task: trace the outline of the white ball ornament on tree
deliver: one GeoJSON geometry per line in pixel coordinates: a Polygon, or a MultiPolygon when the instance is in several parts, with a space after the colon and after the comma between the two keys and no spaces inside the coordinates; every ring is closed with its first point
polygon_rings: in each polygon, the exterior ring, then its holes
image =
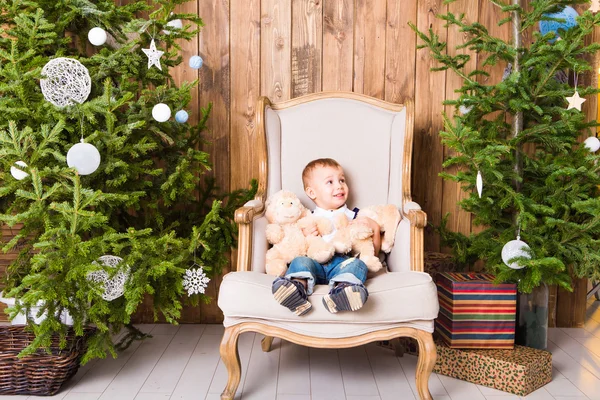
{"type": "MultiPolygon", "coordinates": [[[[167,22],[166,26],[178,29],[180,30],[183,29],[183,24],[181,20],[179,19],[175,19],[168,22],[167,22]]],[[[165,28],[163,30],[165,34],[170,34],[174,32],[170,30],[165,28]]]]}
{"type": "Polygon", "coordinates": [[[158,103],[153,107],[152,111],[152,115],[155,120],[159,122],[166,122],[171,116],[171,110],[168,105],[167,105],[163,103],[158,103]]]}
{"type": "MultiPolygon", "coordinates": [[[[121,271],[117,272],[111,279],[108,272],[104,270],[95,271],[87,274],[87,279],[91,281],[102,285],[104,290],[102,297],[104,300],[111,301],[121,297],[125,291],[125,285],[130,275],[130,271],[128,266],[121,271]]],[[[106,255],[99,257],[98,261],[103,265],[110,268],[118,268],[118,264],[122,261],[122,258],[111,255],[106,255]]]]}
{"type": "Polygon", "coordinates": [[[69,58],[61,57],[49,61],[43,68],[41,73],[44,78],[40,80],[41,89],[45,99],[56,106],[63,107],[77,103],[81,104],[86,100],[90,93],[91,89],[91,79],[87,68],[77,60],[69,58]]]}
{"type": "Polygon", "coordinates": [[[598,151],[600,148],[600,141],[597,137],[593,136],[592,136],[587,138],[584,142],[584,146],[592,153],[598,151]]]}
{"type": "Polygon", "coordinates": [[[504,263],[509,267],[513,269],[521,269],[525,267],[516,262],[509,263],[509,261],[517,257],[524,257],[530,259],[531,257],[528,251],[530,248],[525,242],[521,241],[519,236],[516,237],[518,239],[507,242],[502,249],[501,253],[501,257],[504,263]]]}
{"type": "Polygon", "coordinates": [[[107,34],[105,30],[99,27],[93,27],[88,33],[88,39],[90,43],[96,46],[100,46],[106,43],[107,38],[107,34]]]}
{"type": "MultiPolygon", "coordinates": [[[[11,166],[10,171],[11,175],[16,179],[18,180],[22,180],[26,178],[29,174],[21,169],[17,168],[18,167],[11,166]]],[[[14,163],[19,166],[25,168],[29,166],[23,161],[19,160],[14,163]]]]}
{"type": "Polygon", "coordinates": [[[196,55],[193,56],[189,58],[189,66],[193,69],[199,69],[201,68],[203,64],[203,60],[200,56],[196,55]]]}
{"type": "Polygon", "coordinates": [[[70,168],[75,168],[80,175],[87,175],[91,174],[97,170],[100,164],[101,158],[100,154],[97,148],[91,144],[85,143],[82,138],[81,143],[76,144],[70,148],[67,154],[67,163],[70,168]]]}

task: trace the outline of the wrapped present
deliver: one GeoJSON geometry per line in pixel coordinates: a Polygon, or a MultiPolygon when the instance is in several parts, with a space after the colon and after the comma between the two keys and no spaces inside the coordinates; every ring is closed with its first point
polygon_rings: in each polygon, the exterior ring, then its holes
{"type": "Polygon", "coordinates": [[[550,352],[517,345],[512,349],[452,349],[442,342],[437,342],[437,360],[434,368],[434,372],[477,384],[490,387],[520,396],[524,396],[538,389],[552,380],[552,356],[550,352]]]}
{"type": "Polygon", "coordinates": [[[488,274],[446,272],[435,275],[440,309],[439,315],[435,322],[436,333],[452,348],[514,348],[515,330],[516,302],[517,297],[516,284],[493,284],[494,276],[488,274]]]}

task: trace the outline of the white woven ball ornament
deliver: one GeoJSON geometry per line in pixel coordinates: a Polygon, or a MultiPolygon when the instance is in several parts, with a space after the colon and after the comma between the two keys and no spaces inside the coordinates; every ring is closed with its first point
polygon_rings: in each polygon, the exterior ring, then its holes
{"type": "Polygon", "coordinates": [[[593,136],[587,138],[584,142],[584,146],[591,152],[595,152],[599,150],[600,148],[600,141],[597,137],[593,136]]]}
{"type": "Polygon", "coordinates": [[[76,144],[70,148],[67,154],[67,163],[70,168],[75,168],[80,175],[87,175],[91,174],[97,170],[100,164],[101,158],[100,154],[97,148],[91,144],[85,143],[82,138],[81,143],[76,144]]]}
{"type": "MultiPolygon", "coordinates": [[[[30,175],[26,172],[20,169],[13,166],[11,166],[10,171],[11,175],[16,179],[18,180],[22,180],[26,178],[26,177],[30,175]]],[[[15,162],[15,164],[25,168],[25,167],[29,166],[24,162],[20,160],[15,162]]]]}
{"type": "Polygon", "coordinates": [[[158,103],[153,107],[152,111],[152,115],[155,120],[159,122],[163,122],[168,121],[171,115],[171,110],[168,105],[167,105],[163,103],[158,103]]]}
{"type": "MultiPolygon", "coordinates": [[[[181,20],[180,19],[177,19],[167,22],[166,26],[167,26],[179,29],[181,30],[183,28],[183,24],[181,20]]],[[[169,30],[165,28],[163,30],[165,34],[170,34],[173,33],[169,30]]]]}
{"type": "Polygon", "coordinates": [[[82,104],[88,97],[91,90],[91,79],[87,68],[77,60],[69,58],[60,57],[49,61],[43,68],[41,72],[45,78],[40,80],[41,89],[45,99],[56,106],[63,107],[77,103],[82,104]]]}
{"type": "Polygon", "coordinates": [[[525,267],[515,262],[509,263],[510,260],[517,257],[524,257],[530,259],[531,257],[527,251],[531,248],[518,237],[517,240],[513,240],[506,243],[503,248],[501,252],[501,257],[504,263],[509,267],[513,269],[521,269],[525,267]]]}
{"type": "Polygon", "coordinates": [[[198,69],[202,67],[203,63],[203,59],[199,56],[197,55],[193,55],[195,56],[190,57],[189,62],[189,66],[194,69],[198,69]]]}
{"type": "MultiPolygon", "coordinates": [[[[108,301],[111,301],[120,297],[124,294],[126,281],[129,279],[130,271],[128,266],[122,271],[117,272],[112,278],[109,277],[109,273],[104,270],[95,271],[87,274],[87,279],[96,283],[102,284],[104,291],[102,298],[108,301]]],[[[111,255],[103,255],[98,260],[101,264],[110,268],[117,268],[118,264],[122,261],[122,258],[111,255]]]]}
{"type": "Polygon", "coordinates": [[[99,27],[93,27],[88,33],[88,39],[90,43],[96,46],[99,46],[104,45],[107,39],[107,34],[105,30],[99,27]]]}

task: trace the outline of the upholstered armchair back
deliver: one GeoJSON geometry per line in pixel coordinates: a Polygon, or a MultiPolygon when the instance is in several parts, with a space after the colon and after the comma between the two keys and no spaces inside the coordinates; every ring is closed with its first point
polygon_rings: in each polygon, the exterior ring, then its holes
{"type": "MultiPolygon", "coordinates": [[[[265,98],[263,120],[266,148],[266,197],[282,189],[290,190],[297,194],[306,207],[313,209],[314,205],[304,192],[301,176],[304,166],[313,159],[329,157],[337,160],[344,169],[350,191],[348,206],[353,207],[392,203],[402,209],[406,201],[410,203],[410,171],[412,136],[412,109],[407,106],[381,102],[377,104],[372,98],[351,93],[337,93],[335,98],[331,93],[320,93],[309,100],[305,98],[272,105],[265,98]]],[[[264,271],[264,255],[268,246],[263,235],[267,220],[263,217],[255,219],[253,229],[252,270],[264,271]]],[[[405,243],[400,247],[408,246],[409,237],[397,238],[405,243]]],[[[406,270],[411,268],[408,254],[406,260],[406,270]]]]}

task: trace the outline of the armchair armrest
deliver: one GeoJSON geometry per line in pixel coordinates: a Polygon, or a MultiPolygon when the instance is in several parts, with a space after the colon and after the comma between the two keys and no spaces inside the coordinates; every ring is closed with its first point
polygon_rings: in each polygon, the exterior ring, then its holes
{"type": "Polygon", "coordinates": [[[248,224],[252,222],[255,216],[259,215],[263,212],[264,208],[263,202],[259,199],[254,199],[245,203],[242,207],[238,208],[235,212],[234,219],[236,223],[241,224],[248,224]]]}
{"type": "MultiPolygon", "coordinates": [[[[424,258],[423,235],[424,229],[427,224],[427,214],[422,210],[420,205],[410,200],[404,202],[401,212],[403,220],[398,226],[398,234],[402,229],[405,232],[404,237],[409,236],[409,249],[410,254],[400,254],[404,251],[400,249],[393,251],[388,258],[391,266],[399,267],[395,265],[405,265],[409,262],[411,271],[416,271],[423,272],[424,268],[424,258]]],[[[406,248],[402,246],[405,252],[406,248]]]]}
{"type": "Polygon", "coordinates": [[[252,242],[253,222],[255,218],[261,215],[264,211],[264,203],[260,198],[256,198],[247,202],[241,207],[236,210],[233,218],[238,225],[238,238],[237,261],[237,271],[249,271],[251,262],[252,252],[252,242]]]}

